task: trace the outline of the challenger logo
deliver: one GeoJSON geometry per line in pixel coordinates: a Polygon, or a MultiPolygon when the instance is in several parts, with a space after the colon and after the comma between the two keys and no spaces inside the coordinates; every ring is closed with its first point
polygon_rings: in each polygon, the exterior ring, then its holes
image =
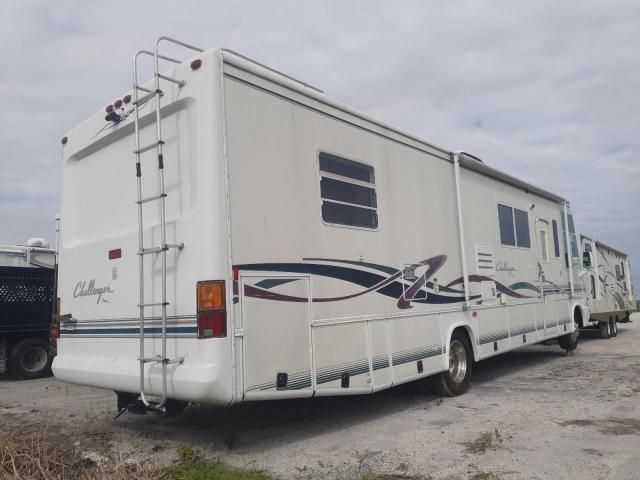
{"type": "Polygon", "coordinates": [[[108,299],[104,298],[103,299],[103,295],[115,292],[108,285],[101,287],[95,287],[95,279],[93,279],[88,282],[84,280],[77,283],[74,290],[73,295],[74,298],[83,297],[97,296],[96,304],[103,302],[110,303],[108,299]]]}

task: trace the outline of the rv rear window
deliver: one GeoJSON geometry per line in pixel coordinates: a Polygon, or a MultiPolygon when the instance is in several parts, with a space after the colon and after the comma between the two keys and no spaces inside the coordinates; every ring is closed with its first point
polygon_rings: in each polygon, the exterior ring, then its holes
{"type": "Polygon", "coordinates": [[[332,224],[374,229],[378,227],[377,202],[374,169],[370,166],[322,152],[319,156],[319,162],[321,178],[320,185],[322,204],[322,221],[332,224]]]}
{"type": "Polygon", "coordinates": [[[502,245],[523,247],[524,248],[531,248],[529,225],[527,212],[504,205],[498,203],[498,211],[500,235],[502,245]]]}

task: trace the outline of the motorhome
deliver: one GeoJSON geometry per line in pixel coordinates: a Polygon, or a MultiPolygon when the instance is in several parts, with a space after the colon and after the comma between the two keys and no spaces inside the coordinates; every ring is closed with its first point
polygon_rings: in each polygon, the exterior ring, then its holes
{"type": "Polygon", "coordinates": [[[581,234],[581,245],[583,253],[583,285],[587,293],[587,300],[591,314],[587,321],[581,327],[591,327],[598,328],[602,338],[606,339],[617,336],[619,322],[627,322],[631,313],[637,310],[637,305],[634,295],[634,290],[629,259],[627,254],[602,242],[581,234]]]}
{"type": "Polygon", "coordinates": [[[51,359],[50,337],[53,324],[55,297],[55,275],[56,253],[44,239],[32,238],[23,245],[0,245],[0,374],[7,372],[20,379],[31,379],[50,375],[51,359]]]}
{"type": "Polygon", "coordinates": [[[434,389],[445,395],[459,395],[469,388],[473,363],[527,345],[558,340],[563,349],[577,347],[577,324],[590,315],[578,277],[580,261],[569,201],[562,197],[497,170],[472,155],[443,148],[370,117],[332,99],[313,86],[226,49],[202,50],[163,36],[152,51],[142,51],[135,55],[133,89],[64,136],[60,286],[62,325],[54,373],[61,380],[115,390],[120,411],[137,407],[178,412],[189,401],[223,405],[252,400],[370,393],[433,375],[434,389]],[[193,55],[183,62],[166,55],[168,44],[182,46],[193,55]],[[142,61],[153,64],[153,79],[140,83],[142,61]]]}

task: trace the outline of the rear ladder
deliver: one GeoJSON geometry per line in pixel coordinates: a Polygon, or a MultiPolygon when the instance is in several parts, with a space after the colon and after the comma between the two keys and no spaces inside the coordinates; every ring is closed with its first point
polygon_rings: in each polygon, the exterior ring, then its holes
{"type": "Polygon", "coordinates": [[[138,249],[139,263],[139,344],[140,396],[141,400],[147,408],[164,412],[167,401],[167,364],[182,364],[183,357],[169,359],[166,352],[167,334],[166,318],[168,302],[167,297],[167,269],[166,254],[169,249],[184,249],[184,243],[171,244],[166,241],[166,228],[165,203],[166,197],[164,175],[163,141],[161,123],[162,118],[161,99],[164,93],[160,88],[160,81],[172,82],[182,88],[187,82],[160,73],[159,66],[160,59],[179,65],[179,60],[159,54],[160,43],[166,42],[198,52],[204,50],[168,37],[161,37],[156,40],[154,53],[143,49],[135,54],[133,62],[133,97],[135,136],[135,147],[137,187],[138,229],[139,245],[138,249]],[[144,259],[145,255],[161,255],[161,302],[145,303],[144,296],[145,288],[144,259]],[[161,354],[154,357],[145,357],[145,308],[161,307],[161,354]],[[143,205],[159,202],[160,208],[160,244],[148,248],[144,246],[143,205]],[[150,151],[156,151],[158,166],[158,189],[155,195],[143,198],[141,161],[143,154],[150,151]],[[140,108],[155,98],[156,141],[141,147],[140,136],[140,108]],[[145,396],[145,367],[146,363],[161,364],[162,394],[159,403],[150,402],[145,396]],[[142,55],[154,58],[154,89],[143,88],[138,82],[138,60],[142,55]],[[142,91],[144,95],[138,96],[142,91]]]}

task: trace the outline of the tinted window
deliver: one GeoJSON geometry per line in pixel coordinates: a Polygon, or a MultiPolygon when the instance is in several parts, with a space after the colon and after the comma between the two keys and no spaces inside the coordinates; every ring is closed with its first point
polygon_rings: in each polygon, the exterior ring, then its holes
{"type": "Polygon", "coordinates": [[[559,257],[560,256],[560,252],[558,234],[558,227],[557,222],[556,220],[552,220],[552,230],[554,246],[554,251],[555,257],[559,257]]]}
{"type": "Polygon", "coordinates": [[[336,180],[332,178],[321,178],[321,195],[323,199],[327,199],[356,204],[371,207],[376,207],[377,205],[375,189],[336,180]]]}
{"type": "Polygon", "coordinates": [[[377,199],[374,181],[374,171],[372,167],[326,153],[319,154],[321,181],[322,219],[328,223],[366,228],[377,228],[378,224],[377,205],[377,199]]]}
{"type": "Polygon", "coordinates": [[[322,217],[326,222],[331,223],[369,228],[377,228],[378,224],[378,220],[377,213],[373,210],[359,208],[347,205],[337,204],[325,201],[322,205],[322,217]]]}
{"type": "Polygon", "coordinates": [[[374,171],[372,167],[326,153],[321,152],[319,156],[320,162],[320,169],[324,172],[330,173],[370,183],[375,183],[374,171]]]}
{"type": "Polygon", "coordinates": [[[528,219],[528,213],[522,210],[514,209],[514,215],[516,235],[517,242],[517,246],[522,247],[530,248],[531,245],[530,240],[529,226],[528,219]]]}
{"type": "Polygon", "coordinates": [[[515,237],[514,227],[513,220],[513,209],[504,205],[498,205],[499,226],[501,243],[504,245],[516,246],[515,237]]]}

